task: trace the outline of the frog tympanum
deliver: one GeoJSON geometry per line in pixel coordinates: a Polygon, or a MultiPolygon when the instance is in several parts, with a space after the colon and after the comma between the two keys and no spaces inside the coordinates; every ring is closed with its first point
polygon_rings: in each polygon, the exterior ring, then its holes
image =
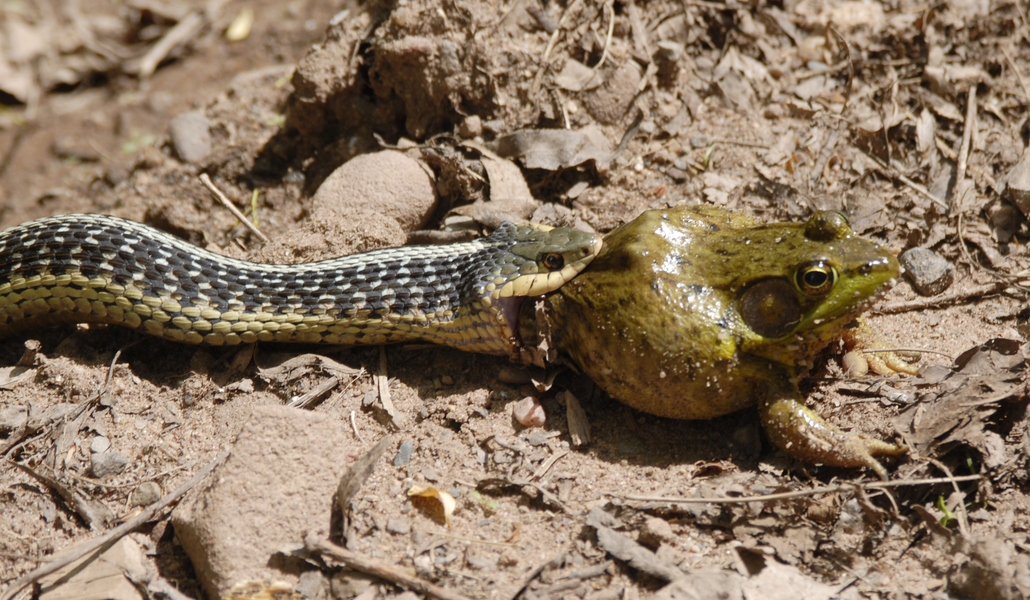
{"type": "MultiPolygon", "coordinates": [[[[839,466],[868,466],[884,478],[887,472],[872,455],[905,453],[905,447],[845,432],[828,423],[804,406],[796,379],[811,366],[814,356],[830,342],[839,340],[864,307],[900,270],[894,255],[855,235],[842,213],[818,212],[803,223],[759,224],[745,216],[710,207],[679,207],[649,211],[606,236],[602,252],[586,270],[546,300],[545,309],[554,344],[616,400],[658,416],[687,419],[711,419],[758,403],[763,424],[771,440],[790,455],[809,462],[839,466]]],[[[901,360],[890,363],[893,370],[912,370],[901,360]]],[[[872,368],[882,371],[886,366],[878,362],[872,368]]]]}

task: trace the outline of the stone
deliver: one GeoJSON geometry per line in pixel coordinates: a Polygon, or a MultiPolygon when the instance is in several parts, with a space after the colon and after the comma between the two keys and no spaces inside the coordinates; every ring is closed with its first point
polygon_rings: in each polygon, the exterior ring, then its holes
{"type": "Polygon", "coordinates": [[[411,530],[411,525],[408,520],[400,517],[392,517],[388,519],[385,527],[388,532],[401,535],[408,535],[411,530]]]}
{"type": "Polygon", "coordinates": [[[640,543],[653,549],[658,547],[663,543],[669,543],[675,540],[676,537],[669,523],[662,519],[654,517],[648,517],[639,532],[638,539],[640,543]]]}
{"type": "Polygon", "coordinates": [[[91,440],[90,447],[91,454],[102,453],[107,452],[110,448],[111,444],[109,439],[103,436],[96,436],[91,440]]]}
{"type": "Polygon", "coordinates": [[[169,129],[172,146],[176,154],[183,162],[191,164],[199,163],[211,152],[212,142],[210,131],[211,124],[202,111],[188,111],[177,116],[170,122],[169,129]]]}
{"type": "Polygon", "coordinates": [[[409,441],[406,441],[400,444],[398,451],[394,459],[393,464],[396,467],[407,465],[409,462],[414,449],[413,443],[409,441]]]}
{"type": "Polygon", "coordinates": [[[405,154],[392,150],[359,155],[340,166],[322,183],[312,199],[313,215],[332,215],[342,219],[353,219],[355,215],[370,212],[394,219],[406,233],[422,229],[427,225],[437,206],[437,200],[433,178],[428,168],[405,154]]]}
{"type": "Polygon", "coordinates": [[[927,296],[939,294],[946,290],[954,281],[953,266],[946,260],[928,249],[916,247],[908,250],[900,256],[900,263],[905,269],[905,273],[918,293],[927,296]]]}
{"type": "Polygon", "coordinates": [[[209,597],[222,598],[238,583],[257,580],[283,581],[296,586],[299,581],[299,564],[276,557],[283,544],[301,544],[306,533],[327,538],[334,495],[341,476],[360,450],[339,422],[323,414],[275,405],[257,407],[244,424],[233,446],[231,456],[172,513],[176,536],[192,562],[198,577],[209,597]]]}
{"type": "Polygon", "coordinates": [[[129,498],[131,506],[147,506],[157,501],[161,498],[161,488],[154,482],[143,482],[131,493],[129,498]]]}
{"type": "Polygon", "coordinates": [[[122,453],[115,451],[109,451],[107,452],[91,454],[91,466],[93,474],[96,478],[103,479],[121,473],[129,463],[128,457],[122,453]]]}

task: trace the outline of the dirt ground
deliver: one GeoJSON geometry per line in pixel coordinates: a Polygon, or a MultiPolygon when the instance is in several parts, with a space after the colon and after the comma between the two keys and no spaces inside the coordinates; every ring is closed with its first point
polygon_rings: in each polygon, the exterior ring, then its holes
{"type": "MultiPolygon", "coordinates": [[[[241,258],[297,262],[428,238],[459,227],[489,228],[503,215],[609,231],[647,209],[706,202],[771,220],[800,220],[815,210],[843,210],[857,232],[898,252],[925,247],[945,261],[954,281],[937,295],[923,296],[904,278],[870,311],[872,328],[899,347],[923,349],[920,376],[892,380],[844,377],[836,345],[801,385],[814,409],[837,425],[866,435],[908,443],[913,452],[888,464],[899,487],[841,489],[779,501],[694,504],[641,497],[726,499],[870,480],[868,472],[801,465],[769,446],[753,409],[704,422],[671,421],[631,410],[567,370],[543,393],[505,359],[438,348],[390,346],[386,351],[390,393],[405,424],[354,502],[349,548],[472,598],[739,598],[713,584],[708,593],[663,588],[669,579],[614,547],[608,532],[682,574],[725,568],[749,580],[744,597],[1021,598],[1030,593],[1030,513],[1026,379],[1030,158],[1022,162],[1030,97],[1030,37],[1026,4],[998,1],[938,4],[811,1],[771,3],[422,0],[339,4],[323,0],[63,2],[1,4],[0,227],[59,213],[105,212],[150,224],[204,247],[241,258]],[[412,224],[374,196],[328,208],[314,194],[341,163],[386,148],[397,148],[426,167],[435,199],[412,224]],[[446,530],[403,493],[413,481],[456,494],[458,509],[446,530]],[[514,160],[539,207],[508,202],[486,156],[514,160]],[[589,445],[574,445],[566,415],[568,390],[581,400],[591,429],[589,445]],[[264,243],[221,205],[197,177],[205,173],[272,241],[264,243]],[[514,404],[528,395],[539,398],[547,417],[543,428],[524,428],[513,419],[514,404]],[[202,125],[185,121],[176,140],[171,119],[194,110],[202,125]],[[415,448],[407,465],[393,462],[402,442],[415,448]],[[760,581],[758,563],[790,569],[760,581]],[[547,137],[539,129],[589,134],[547,137]],[[974,475],[951,483],[915,480],[974,475]]],[[[105,530],[58,490],[107,510],[112,524],[135,514],[143,483],[168,493],[230,446],[254,407],[283,404],[331,378],[317,369],[283,382],[262,378],[249,350],[178,345],[113,327],[71,325],[2,341],[0,364],[14,368],[35,341],[23,369],[5,368],[0,390],[0,591],[65,549],[105,530]],[[129,461],[101,479],[90,460],[100,437],[129,461]],[[68,422],[61,416],[79,404],[91,407],[85,418],[68,422]]],[[[370,407],[381,350],[262,345],[256,354],[318,352],[362,372],[341,379],[314,408],[360,433],[363,452],[389,431],[370,407]]],[[[165,513],[134,533],[158,576],[192,599],[205,595],[165,513]]],[[[343,575],[307,597],[352,597],[343,575]]],[[[397,596],[402,588],[383,584],[365,589],[362,598],[397,596]]]]}

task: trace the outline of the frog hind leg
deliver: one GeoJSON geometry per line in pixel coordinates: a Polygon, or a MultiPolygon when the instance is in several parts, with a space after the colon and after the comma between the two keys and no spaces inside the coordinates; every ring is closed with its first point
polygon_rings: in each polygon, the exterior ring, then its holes
{"type": "Polygon", "coordinates": [[[843,467],[870,467],[883,481],[888,478],[887,471],[873,456],[878,455],[898,455],[906,453],[908,448],[860,435],[850,434],[826,422],[803,404],[795,384],[784,381],[772,383],[765,398],[760,404],[760,414],[763,425],[771,441],[790,455],[805,462],[843,467]]]}

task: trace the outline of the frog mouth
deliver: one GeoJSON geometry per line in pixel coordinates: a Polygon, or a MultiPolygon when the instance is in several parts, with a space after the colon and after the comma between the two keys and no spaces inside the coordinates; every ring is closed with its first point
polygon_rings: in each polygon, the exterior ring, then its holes
{"type": "Polygon", "coordinates": [[[809,326],[805,328],[805,321],[800,325],[797,334],[808,342],[822,337],[822,333],[828,330],[834,331],[847,325],[852,321],[868,311],[873,305],[882,300],[890,289],[896,285],[896,278],[892,278],[873,293],[866,298],[848,306],[837,314],[832,314],[806,321],[809,326]]]}

